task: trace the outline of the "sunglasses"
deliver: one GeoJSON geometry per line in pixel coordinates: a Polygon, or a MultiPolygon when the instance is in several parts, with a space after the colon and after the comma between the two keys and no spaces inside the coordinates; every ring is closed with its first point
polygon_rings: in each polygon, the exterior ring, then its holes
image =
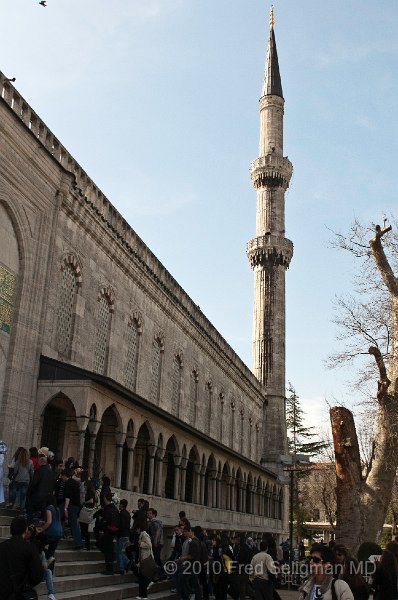
{"type": "Polygon", "coordinates": [[[323,562],[323,561],[320,557],[314,556],[310,556],[309,561],[309,562],[313,562],[314,564],[318,564],[323,562]]]}

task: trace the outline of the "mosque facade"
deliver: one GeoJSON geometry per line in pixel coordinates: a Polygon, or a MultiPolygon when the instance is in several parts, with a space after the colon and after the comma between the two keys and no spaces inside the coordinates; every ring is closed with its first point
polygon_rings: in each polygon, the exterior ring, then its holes
{"type": "Polygon", "coordinates": [[[60,457],[74,456],[94,476],[109,475],[113,487],[134,507],[139,496],[147,497],[165,524],[174,525],[179,510],[185,510],[193,522],[212,529],[249,532],[256,537],[265,532],[285,533],[287,493],[278,478],[280,454],[286,453],[286,429],[284,413],[285,335],[284,275],[292,255],[292,243],[284,238],[284,193],[291,177],[291,164],[283,155],[283,100],[273,26],[271,22],[264,86],[260,104],[260,152],[250,171],[257,194],[256,237],[248,243],[247,252],[254,275],[253,371],[249,369],[196,305],[6,77],[0,73],[0,434],[12,453],[18,446],[47,446],[60,457]]]}

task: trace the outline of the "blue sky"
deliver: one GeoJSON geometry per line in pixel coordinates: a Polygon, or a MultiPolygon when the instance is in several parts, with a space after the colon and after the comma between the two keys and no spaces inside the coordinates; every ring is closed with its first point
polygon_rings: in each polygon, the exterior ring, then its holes
{"type": "MultiPolygon", "coordinates": [[[[245,245],[255,232],[255,194],[248,175],[250,162],[257,157],[259,128],[258,107],[266,50],[269,5],[260,0],[48,0],[46,9],[35,0],[3,0],[1,8],[0,69],[9,77],[15,77],[20,92],[250,367],[253,279],[245,253],[245,245]]],[[[332,320],[334,296],[348,290],[355,265],[350,258],[330,248],[331,230],[348,228],[354,216],[370,223],[395,210],[398,133],[398,35],[398,4],[396,0],[370,1],[275,0],[275,29],[285,101],[285,152],[294,165],[294,176],[286,197],[286,230],[296,249],[287,277],[287,378],[293,382],[312,423],[317,424],[326,420],[325,396],[329,402],[352,400],[344,384],[350,372],[327,371],[322,361],[336,345],[332,320]]]]}

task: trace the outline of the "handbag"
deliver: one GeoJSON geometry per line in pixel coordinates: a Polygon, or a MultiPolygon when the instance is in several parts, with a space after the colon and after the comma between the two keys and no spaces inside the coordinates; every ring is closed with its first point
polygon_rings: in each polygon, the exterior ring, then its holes
{"type": "Polygon", "coordinates": [[[16,475],[16,473],[14,467],[8,467],[8,472],[7,477],[11,483],[13,481],[16,475]]]}
{"type": "Polygon", "coordinates": [[[145,577],[151,580],[153,579],[158,571],[158,566],[154,559],[152,555],[139,562],[139,573],[145,577]]]}
{"type": "Polygon", "coordinates": [[[78,520],[83,523],[90,524],[91,524],[94,519],[94,514],[96,510],[95,506],[91,508],[83,506],[79,514],[78,520]]]}

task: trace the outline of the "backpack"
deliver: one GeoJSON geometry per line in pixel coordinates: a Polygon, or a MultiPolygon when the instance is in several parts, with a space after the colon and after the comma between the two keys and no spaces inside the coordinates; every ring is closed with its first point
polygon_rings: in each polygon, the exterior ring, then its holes
{"type": "Polygon", "coordinates": [[[116,507],[114,505],[110,505],[112,506],[110,519],[106,526],[108,530],[110,530],[114,532],[118,531],[120,528],[120,514],[116,507]]]}

